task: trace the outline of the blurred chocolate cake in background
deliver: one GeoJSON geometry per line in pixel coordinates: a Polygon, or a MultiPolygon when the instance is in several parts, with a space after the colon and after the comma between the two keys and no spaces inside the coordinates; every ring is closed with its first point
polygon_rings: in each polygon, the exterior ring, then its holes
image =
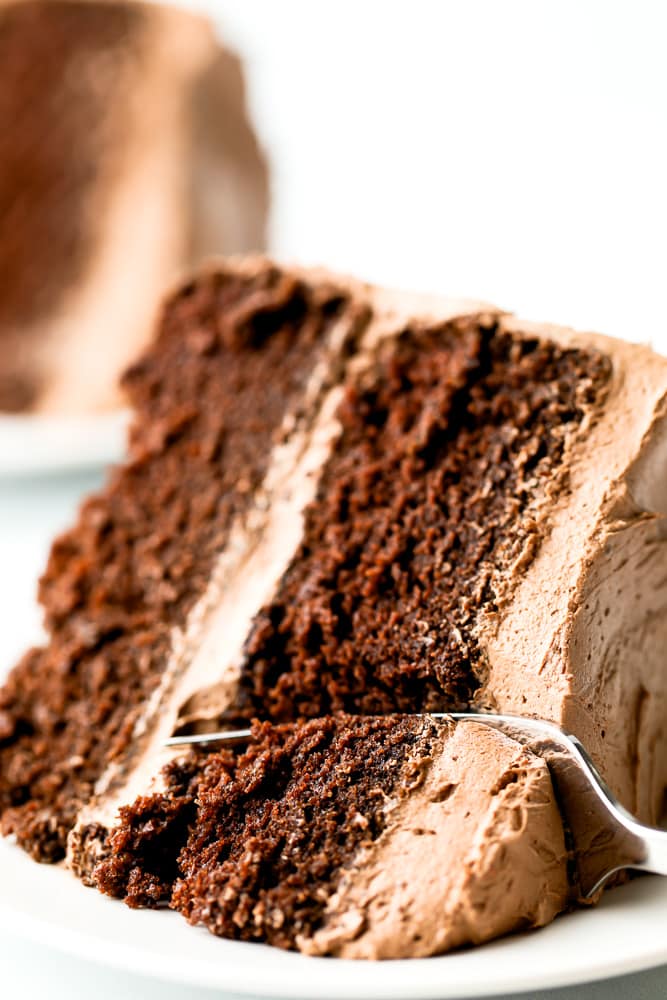
{"type": "Polygon", "coordinates": [[[268,197],[267,169],[246,112],[242,69],[238,59],[220,46],[207,20],[178,9],[149,4],[28,0],[0,3],[0,275],[0,411],[82,412],[118,404],[117,376],[144,347],[154,322],[156,306],[165,287],[202,257],[216,253],[263,249],[268,197]]]}

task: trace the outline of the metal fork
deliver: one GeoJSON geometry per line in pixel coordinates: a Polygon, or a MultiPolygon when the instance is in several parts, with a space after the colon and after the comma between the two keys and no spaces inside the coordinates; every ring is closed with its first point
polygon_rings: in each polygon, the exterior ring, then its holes
{"type": "MultiPolygon", "coordinates": [[[[473,722],[485,725],[504,733],[546,760],[566,827],[569,833],[577,870],[581,902],[592,901],[610,877],[624,869],[633,869],[667,875],[667,832],[640,824],[617,800],[598,771],[583,745],[576,737],[565,733],[552,723],[517,716],[467,713],[430,713],[433,718],[450,718],[459,722],[473,722]]],[[[228,744],[247,742],[252,737],[250,728],[223,732],[174,737],[165,741],[165,746],[209,745],[221,742],[228,744]]]]}

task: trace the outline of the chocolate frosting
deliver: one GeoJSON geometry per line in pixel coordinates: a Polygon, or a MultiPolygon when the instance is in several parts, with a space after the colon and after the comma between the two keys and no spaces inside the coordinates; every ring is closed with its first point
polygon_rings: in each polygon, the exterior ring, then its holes
{"type": "Polygon", "coordinates": [[[312,937],[298,939],[299,948],[306,953],[368,959],[422,957],[485,941],[514,930],[542,926],[565,908],[569,898],[565,836],[546,763],[503,735],[470,721],[449,726],[433,752],[423,784],[409,795],[386,804],[387,825],[378,841],[360,851],[342,875],[337,891],[329,899],[323,924],[312,937]]]}

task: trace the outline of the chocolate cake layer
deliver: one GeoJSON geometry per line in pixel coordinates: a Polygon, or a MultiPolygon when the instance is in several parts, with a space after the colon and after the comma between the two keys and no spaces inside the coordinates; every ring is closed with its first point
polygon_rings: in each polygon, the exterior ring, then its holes
{"type": "Polygon", "coordinates": [[[241,69],[236,58],[219,47],[207,22],[185,12],[152,4],[66,0],[1,0],[0,5],[0,63],[4,69],[0,99],[0,319],[0,410],[82,410],[119,404],[116,377],[145,346],[155,317],[155,306],[166,285],[210,252],[244,252],[263,248],[267,197],[266,170],[246,116],[241,69]]]}
{"type": "Polygon", "coordinates": [[[188,760],[169,769],[165,793],[142,798],[121,811],[121,823],[111,836],[111,855],[96,869],[98,887],[135,907],[168,902],[192,923],[202,924],[221,936],[346,957],[393,957],[432,954],[511,930],[544,923],[567,904],[569,893],[564,836],[546,765],[512,741],[481,726],[412,716],[354,717],[339,715],[296,726],[255,726],[249,749],[237,760],[230,751],[188,760]],[[482,923],[469,920],[467,909],[483,914],[482,923]],[[471,864],[480,849],[485,862],[471,864]]]}
{"type": "Polygon", "coordinates": [[[540,544],[531,510],[547,490],[566,487],[567,469],[562,463],[565,440],[575,434],[586,409],[602,399],[609,373],[609,360],[595,351],[563,349],[552,343],[514,336],[499,329],[498,323],[469,319],[438,326],[408,329],[382,346],[376,359],[348,389],[337,415],[342,428],[306,516],[302,542],[271,603],[261,610],[248,640],[238,703],[247,714],[284,720],[336,711],[386,712],[461,709],[473,703],[487,668],[473,629],[480,611],[495,612],[499,579],[508,565],[540,544]]]}
{"type": "Polygon", "coordinates": [[[243,520],[265,475],[272,448],[280,439],[285,419],[296,422],[314,368],[326,353],[329,332],[336,323],[352,333],[356,321],[344,294],[329,284],[314,290],[270,267],[255,276],[211,275],[189,285],[169,304],[152,352],[126,375],[125,383],[136,409],[128,465],[114,474],[103,496],[92,498],[83,506],[77,527],[56,541],[39,592],[52,638],[48,647],[29,651],[1,693],[0,801],[4,810],[3,826],[42,861],[63,856],[67,832],[108,763],[122,758],[126,768],[142,753],[142,734],[152,697],[177,680],[178,666],[166,680],[163,673],[174,644],[174,630],[182,627],[192,606],[207,588],[215,559],[228,542],[234,521],[243,520]]]}

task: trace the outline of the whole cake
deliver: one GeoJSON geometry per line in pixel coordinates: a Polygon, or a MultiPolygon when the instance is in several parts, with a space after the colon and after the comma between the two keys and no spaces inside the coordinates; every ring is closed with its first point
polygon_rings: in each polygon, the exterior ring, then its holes
{"type": "Polygon", "coordinates": [[[242,72],[237,58],[219,46],[208,21],[175,8],[128,2],[79,2],[75,0],[0,0],[0,275],[0,411],[78,412],[117,405],[117,376],[144,348],[155,321],[155,305],[169,283],[209,253],[257,251],[263,249],[267,198],[267,172],[246,114],[242,72]]]}
{"type": "Polygon", "coordinates": [[[498,734],[406,717],[417,713],[486,708],[549,719],[580,735],[622,802],[648,822],[658,819],[667,787],[664,577],[667,362],[645,348],[558,328],[526,324],[489,307],[385,291],[331,275],[249,259],[224,263],[189,282],[166,305],[154,344],[124,379],[135,410],[128,461],[82,509],[77,526],[56,541],[40,588],[50,642],[26,654],[0,694],[0,802],[3,829],[40,860],[65,860],[82,879],[138,905],[167,901],[220,934],[259,939],[309,951],[354,955],[425,954],[551,918],[570,899],[562,831],[544,764],[498,734]],[[413,825],[450,854],[453,880],[436,886],[425,850],[413,851],[424,891],[404,902],[413,936],[376,930],[382,921],[365,891],[413,825]],[[166,737],[236,726],[256,717],[267,722],[244,754],[189,755],[163,748],[166,737]],[[505,909],[474,904],[476,886],[517,878],[512,844],[541,843],[524,903],[505,909]],[[458,774],[443,785],[461,786],[459,748],[466,749],[465,783],[434,813],[425,794],[442,770],[458,774]],[[319,855],[302,846],[283,866],[265,859],[305,827],[319,855]],[[368,744],[369,782],[341,778],[362,771],[360,744],[368,744]],[[334,811],[327,832],[317,818],[328,801],[334,811]],[[299,906],[299,879],[315,886],[299,906]],[[513,822],[497,821],[496,812],[515,808],[513,822]],[[468,873],[454,885],[458,860],[468,873]],[[307,785],[310,805],[296,812],[307,785]]]}

